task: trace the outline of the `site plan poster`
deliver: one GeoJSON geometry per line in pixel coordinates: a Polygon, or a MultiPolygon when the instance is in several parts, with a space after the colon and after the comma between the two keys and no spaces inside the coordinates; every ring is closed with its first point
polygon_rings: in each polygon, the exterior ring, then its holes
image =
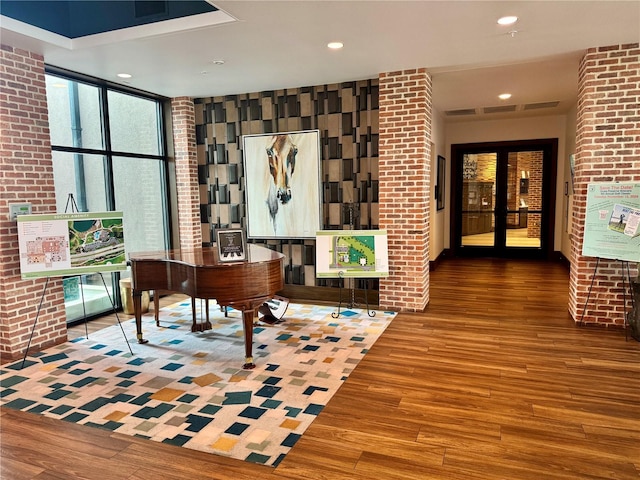
{"type": "Polygon", "coordinates": [[[350,277],[373,278],[388,276],[388,251],[387,234],[385,230],[325,230],[316,232],[316,278],[350,277]]]}
{"type": "Polygon", "coordinates": [[[21,215],[17,217],[18,235],[21,275],[23,279],[42,277],[65,276],[89,273],[109,272],[127,269],[126,262],[122,212],[89,212],[40,215],[21,215]]]}
{"type": "Polygon", "coordinates": [[[587,186],[587,205],[582,254],[586,256],[636,262],[640,262],[640,183],[592,183],[587,186]]]}

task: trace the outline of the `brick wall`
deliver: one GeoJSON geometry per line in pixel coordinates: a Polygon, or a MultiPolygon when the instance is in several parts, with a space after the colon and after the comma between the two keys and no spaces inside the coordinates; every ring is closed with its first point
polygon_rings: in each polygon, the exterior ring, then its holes
{"type": "Polygon", "coordinates": [[[66,341],[67,335],[62,282],[61,278],[51,278],[45,288],[46,280],[21,280],[16,223],[8,220],[9,203],[31,202],[33,214],[46,214],[55,213],[56,209],[46,93],[44,63],[42,56],[3,45],[0,48],[0,130],[1,134],[0,157],[0,308],[0,353],[3,358],[17,358],[23,355],[29,339],[39,306],[39,315],[31,344],[33,351],[66,341]]]}
{"type": "Polygon", "coordinates": [[[175,159],[176,178],[178,202],[179,236],[180,248],[202,247],[202,229],[200,217],[200,192],[198,182],[198,165],[196,145],[195,120],[195,111],[193,99],[186,97],[179,97],[172,100],[171,105],[175,159]]]}
{"type": "Polygon", "coordinates": [[[431,196],[430,191],[430,157],[432,106],[432,79],[424,69],[417,69],[380,74],[379,127],[380,132],[379,159],[380,204],[379,209],[380,227],[388,231],[390,276],[380,281],[380,305],[404,311],[422,311],[429,301],[429,217],[431,196]]]}
{"type": "MultiPolygon", "coordinates": [[[[527,158],[528,164],[527,170],[529,177],[529,181],[527,199],[527,203],[529,211],[534,210],[542,210],[542,195],[543,173],[543,151],[536,151],[534,152],[524,152],[519,154],[527,158]]],[[[542,215],[538,213],[532,213],[528,215],[527,230],[527,238],[541,238],[542,219],[542,215]]]]}
{"type": "Polygon", "coordinates": [[[604,325],[624,325],[624,292],[623,277],[625,273],[619,261],[601,259],[597,273],[594,277],[596,258],[581,256],[586,212],[587,184],[594,182],[640,182],[640,47],[636,44],[594,48],[588,50],[580,65],[575,166],[574,208],[571,237],[572,264],[570,279],[570,298],[569,309],[574,321],[604,325]],[[592,279],[594,284],[591,296],[586,308],[585,304],[592,279]]]}

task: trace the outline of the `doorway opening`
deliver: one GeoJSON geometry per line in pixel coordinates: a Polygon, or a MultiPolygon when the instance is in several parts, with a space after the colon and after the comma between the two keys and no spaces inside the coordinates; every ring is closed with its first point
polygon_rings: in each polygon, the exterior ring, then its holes
{"type": "Polygon", "coordinates": [[[512,258],[550,258],[553,250],[553,235],[557,154],[557,138],[524,141],[452,145],[452,182],[455,187],[452,199],[452,248],[456,256],[478,256],[512,258]]]}

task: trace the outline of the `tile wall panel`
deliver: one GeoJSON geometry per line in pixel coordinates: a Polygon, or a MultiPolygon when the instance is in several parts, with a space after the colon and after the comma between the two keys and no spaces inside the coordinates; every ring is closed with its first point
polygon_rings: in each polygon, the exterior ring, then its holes
{"type": "MultiPolygon", "coordinates": [[[[216,228],[231,227],[246,227],[246,213],[242,151],[242,135],[318,129],[320,132],[322,167],[323,229],[350,229],[352,224],[357,229],[378,229],[378,79],[371,79],[346,83],[227,96],[195,99],[197,125],[196,134],[202,205],[201,212],[204,230],[208,230],[207,241],[211,243],[216,228]],[[351,204],[355,209],[345,208],[345,204],[351,204]]],[[[252,240],[286,255],[285,284],[297,285],[338,287],[338,280],[315,279],[315,240],[280,240],[252,240]]],[[[377,290],[377,282],[368,286],[377,290]]]]}

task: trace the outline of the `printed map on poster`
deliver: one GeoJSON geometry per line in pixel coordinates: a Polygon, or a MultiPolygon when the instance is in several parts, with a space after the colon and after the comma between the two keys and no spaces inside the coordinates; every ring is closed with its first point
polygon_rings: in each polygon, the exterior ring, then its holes
{"type": "Polygon", "coordinates": [[[317,232],[316,237],[316,278],[353,277],[371,278],[388,276],[388,248],[386,230],[336,230],[330,231],[326,230],[317,232]]]}
{"type": "Polygon", "coordinates": [[[126,260],[122,212],[91,212],[42,215],[19,215],[17,219],[21,275],[23,279],[42,277],[75,275],[89,273],[109,272],[126,269],[126,260]]]}
{"type": "Polygon", "coordinates": [[[636,262],[640,262],[640,187],[640,183],[592,183],[587,186],[587,207],[583,242],[582,255],[586,256],[636,262]]]}

